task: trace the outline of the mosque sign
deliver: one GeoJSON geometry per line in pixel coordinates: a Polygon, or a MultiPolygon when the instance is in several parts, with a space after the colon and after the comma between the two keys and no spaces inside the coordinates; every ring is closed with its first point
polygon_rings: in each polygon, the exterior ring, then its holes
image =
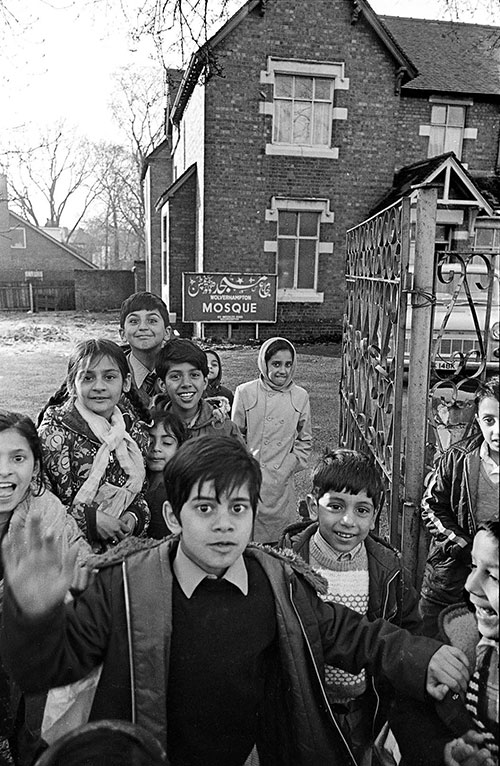
{"type": "Polygon", "coordinates": [[[183,322],[209,322],[244,323],[276,322],[277,294],[277,274],[222,273],[189,273],[183,272],[183,322]]]}

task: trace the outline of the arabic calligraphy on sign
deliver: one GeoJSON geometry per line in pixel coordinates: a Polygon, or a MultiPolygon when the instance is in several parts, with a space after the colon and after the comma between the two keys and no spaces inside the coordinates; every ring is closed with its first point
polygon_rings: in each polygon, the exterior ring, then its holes
{"type": "Polygon", "coordinates": [[[276,322],[276,274],[209,273],[183,273],[183,321],[266,322],[276,322]]]}

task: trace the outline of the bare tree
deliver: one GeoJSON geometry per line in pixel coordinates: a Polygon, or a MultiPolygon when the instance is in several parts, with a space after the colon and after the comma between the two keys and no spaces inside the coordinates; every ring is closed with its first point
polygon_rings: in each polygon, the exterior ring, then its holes
{"type": "Polygon", "coordinates": [[[2,158],[1,167],[8,176],[11,207],[36,226],[45,225],[59,228],[64,214],[68,217],[71,208],[71,224],[68,228],[68,239],[78,226],[101,190],[101,179],[96,175],[97,159],[91,143],[84,139],[79,139],[64,123],[60,123],[41,131],[35,146],[26,146],[23,131],[17,132],[2,158]]]}

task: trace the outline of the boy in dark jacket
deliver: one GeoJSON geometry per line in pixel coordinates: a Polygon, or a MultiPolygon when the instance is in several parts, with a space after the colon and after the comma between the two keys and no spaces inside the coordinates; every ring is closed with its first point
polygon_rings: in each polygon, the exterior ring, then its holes
{"type": "Polygon", "coordinates": [[[161,395],[154,400],[154,405],[170,410],[180,417],[188,430],[188,438],[211,435],[241,436],[238,427],[222,410],[203,398],[208,382],[208,363],[205,351],[190,339],[172,339],[162,348],[157,358],[156,367],[161,389],[164,393],[165,399],[161,395]]]}
{"type": "Polygon", "coordinates": [[[39,518],[2,548],[7,581],[1,649],[4,662],[23,689],[35,691],[76,681],[98,665],[103,665],[89,718],[131,719],[149,730],[167,749],[170,766],[243,766],[256,749],[261,766],[353,766],[355,762],[324,694],[324,663],[358,673],[364,668],[420,699],[466,688],[468,660],[461,651],[424,637],[416,637],[384,621],[370,622],[344,606],[324,604],[315,593],[321,582],[300,558],[249,543],[262,479],[259,465],[237,438],[220,436],[196,439],[183,444],[164,470],[169,501],[165,503],[166,523],[177,535],[169,540],[121,544],[102,559],[96,580],[71,605],[62,603],[73,574],[73,557],[62,558],[51,537],[41,535],[39,518]]]}
{"type": "MultiPolygon", "coordinates": [[[[377,513],[383,500],[383,486],[377,466],[369,457],[359,452],[342,448],[327,451],[312,472],[312,492],[307,497],[310,520],[287,529],[281,542],[282,547],[291,548],[316,569],[328,581],[328,592],[321,598],[328,603],[342,603],[372,620],[383,618],[412,632],[419,630],[418,597],[402,564],[401,554],[389,544],[372,534],[377,513]]],[[[327,694],[360,766],[370,766],[373,741],[388,715],[388,704],[392,696],[390,689],[377,683],[363,671],[358,675],[326,667],[327,694]]]]}

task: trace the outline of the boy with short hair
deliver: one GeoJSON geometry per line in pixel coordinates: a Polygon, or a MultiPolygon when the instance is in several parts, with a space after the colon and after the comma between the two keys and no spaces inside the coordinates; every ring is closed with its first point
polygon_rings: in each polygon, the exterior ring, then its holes
{"type": "Polygon", "coordinates": [[[243,766],[256,748],[261,766],[354,766],[354,760],[327,703],[323,688],[324,662],[357,673],[363,666],[421,700],[426,692],[439,699],[450,689],[460,691],[467,684],[467,661],[462,652],[426,637],[415,637],[385,621],[369,622],[344,606],[323,604],[315,590],[322,583],[300,558],[249,543],[261,484],[261,467],[240,441],[232,437],[204,437],[184,443],[166,467],[165,478],[169,500],[165,507],[166,522],[178,535],[160,542],[130,541],[87,563],[100,571],[84,593],[70,605],[62,603],[73,573],[74,556],[62,556],[50,536],[42,536],[36,515],[27,531],[20,531],[2,547],[7,585],[1,646],[3,662],[22,689],[37,691],[78,680],[102,663],[103,667],[89,718],[130,719],[150,730],[166,748],[171,766],[243,766]]]}
{"type": "Polygon", "coordinates": [[[132,378],[132,385],[136,388],[145,407],[149,407],[154,395],[161,391],[159,386],[155,369],[158,354],[164,343],[170,338],[171,332],[168,308],[162,299],[153,293],[142,291],[133,294],[123,301],[120,311],[120,336],[130,349],[127,354],[127,358],[132,378]]]}
{"type": "Polygon", "coordinates": [[[202,398],[208,383],[208,361],[205,351],[190,339],[172,339],[161,349],[156,362],[156,367],[160,388],[169,400],[164,404],[161,395],[155,400],[155,404],[169,409],[180,417],[187,427],[189,438],[215,434],[241,437],[239,429],[220,408],[215,407],[214,403],[202,398]]]}
{"type": "MultiPolygon", "coordinates": [[[[306,497],[311,520],[293,525],[286,530],[281,545],[299,554],[328,581],[328,592],[321,597],[328,603],[340,603],[372,619],[383,618],[412,632],[419,630],[418,597],[402,564],[401,555],[395,548],[373,534],[377,514],[383,502],[383,486],[379,470],[372,459],[361,452],[340,448],[327,451],[312,471],[312,492],[306,497]]],[[[328,698],[337,714],[360,766],[370,765],[373,740],[387,717],[392,692],[362,671],[357,675],[326,666],[326,685],[328,698]]]]}

